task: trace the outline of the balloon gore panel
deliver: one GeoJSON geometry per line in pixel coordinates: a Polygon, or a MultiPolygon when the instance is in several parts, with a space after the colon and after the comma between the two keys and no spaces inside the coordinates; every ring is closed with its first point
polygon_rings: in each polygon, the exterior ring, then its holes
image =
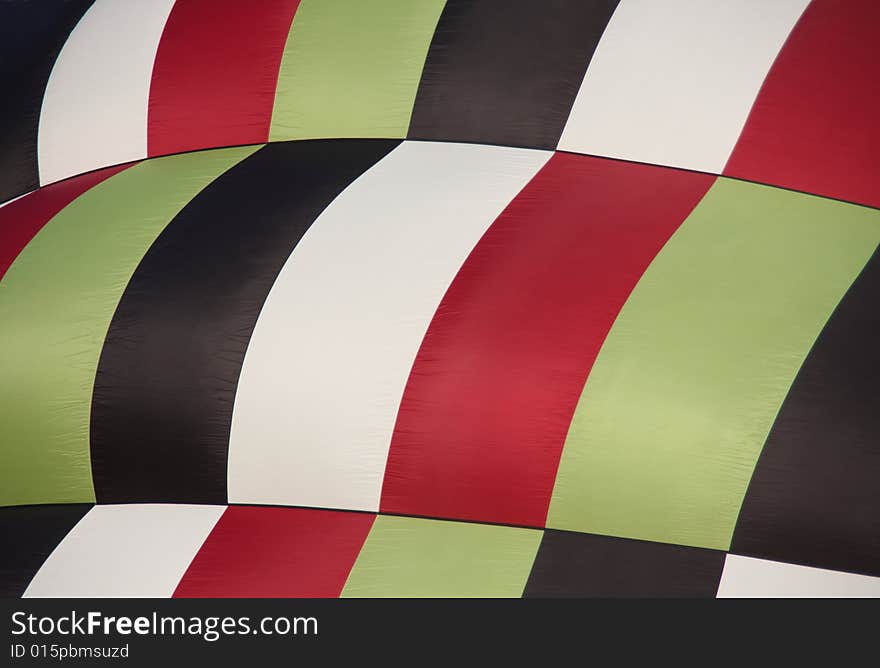
{"type": "Polygon", "coordinates": [[[635,597],[713,598],[717,591],[725,559],[725,552],[683,546],[552,530],[546,530],[524,593],[526,597],[551,598],[610,597],[620,598],[635,597]]]}
{"type": "Polygon", "coordinates": [[[880,4],[873,0],[812,0],[770,70],[735,149],[724,170],[724,174],[873,206],[880,207],[880,93],[877,69],[878,58],[877,29],[880,24],[880,4]]]}
{"type": "Polygon", "coordinates": [[[424,67],[407,136],[414,139],[453,140],[549,149],[555,149],[596,45],[619,0],[556,0],[552,2],[510,2],[506,0],[448,0],[439,21],[424,67]]]}
{"type": "Polygon", "coordinates": [[[158,48],[150,92],[147,130],[149,155],[153,156],[211,147],[267,142],[279,67],[290,24],[298,6],[298,0],[261,0],[257,2],[242,2],[238,0],[188,0],[175,3],[158,48]]]}
{"type": "Polygon", "coordinates": [[[96,375],[91,414],[91,449],[96,495],[101,503],[154,502],[226,503],[227,497],[227,459],[233,402],[246,348],[264,301],[286,259],[320,213],[350,183],[397,145],[395,140],[338,140],[330,142],[297,142],[268,144],[215,180],[180,211],[153,243],[131,278],[109,326],[96,375]]]}
{"type": "Polygon", "coordinates": [[[880,211],[727,179],[720,178],[651,264],[617,318],[594,365],[568,433],[549,514],[548,527],[727,550],[748,483],[774,419],[804,359],[829,317],[880,242],[880,211]]]}
{"type": "Polygon", "coordinates": [[[880,576],[880,482],[877,477],[880,460],[880,311],[880,251],[876,251],[834,312],[802,366],[775,421],[753,475],[738,520],[731,550],[740,554],[880,576]],[[819,531],[824,539],[815,539],[819,531]]]}
{"type": "Polygon", "coordinates": [[[175,591],[174,597],[338,597],[375,518],[373,514],[290,508],[231,506],[226,510],[198,553],[175,591]]]}
{"type": "Polygon", "coordinates": [[[381,509],[387,512],[543,527],[566,433],[589,370],[615,317],[650,262],[712,184],[711,176],[557,153],[496,220],[467,259],[440,304],[418,352],[400,407],[386,470],[381,509]]]}
{"type": "Polygon", "coordinates": [[[38,130],[41,104],[52,67],[65,41],[80,19],[92,4],[94,0],[42,0],[38,2],[4,2],[0,8],[0,87],[3,92],[3,102],[0,108],[0,202],[13,198],[31,190],[39,185],[37,157],[38,151],[38,130]]]}
{"type": "Polygon", "coordinates": [[[89,439],[90,409],[97,367],[107,330],[126,285],[145,252],[164,228],[193,196],[219,174],[253,151],[251,147],[190,154],[143,162],[119,172],[82,194],[48,222],[25,248],[0,282],[0,393],[0,423],[4,432],[0,442],[0,468],[6,475],[0,487],[0,504],[94,502],[89,439]]]}
{"type": "Polygon", "coordinates": [[[34,576],[52,552],[67,534],[91,508],[91,504],[56,504],[42,506],[6,507],[0,508],[0,534],[3,538],[3,551],[0,566],[0,598],[21,597],[34,576]]]}

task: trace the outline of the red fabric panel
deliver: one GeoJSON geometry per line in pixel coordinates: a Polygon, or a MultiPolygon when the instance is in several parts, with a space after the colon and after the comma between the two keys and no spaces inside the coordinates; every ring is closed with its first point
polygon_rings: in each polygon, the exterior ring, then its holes
{"type": "Polygon", "coordinates": [[[176,589],[174,598],[220,597],[335,597],[339,596],[375,518],[374,514],[293,508],[229,506],[199,551],[176,589]]]}
{"type": "Polygon", "coordinates": [[[91,172],[43,187],[0,208],[0,280],[17,256],[46,223],[72,201],[94,186],[131,165],[130,163],[91,172]]]}
{"type": "Polygon", "coordinates": [[[380,510],[387,512],[535,526],[544,526],[563,443],[585,380],[614,319],[648,264],[709,188],[714,176],[562,153],[556,154],[492,225],[466,261],[438,308],[417,356],[400,407],[385,474],[380,510]]]}
{"type": "Polygon", "coordinates": [[[148,155],[153,156],[212,147],[267,142],[279,68],[288,33],[300,0],[178,0],[174,6],[165,27],[158,49],[152,77],[148,115],[148,155]]]}
{"type": "Polygon", "coordinates": [[[724,170],[724,174],[874,206],[880,207],[880,46],[880,4],[875,0],[813,0],[793,30],[764,83],[738,142],[724,170]]]}

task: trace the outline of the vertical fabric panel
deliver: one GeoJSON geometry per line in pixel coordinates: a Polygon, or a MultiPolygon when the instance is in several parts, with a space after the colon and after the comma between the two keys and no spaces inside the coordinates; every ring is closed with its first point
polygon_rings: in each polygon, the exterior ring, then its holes
{"type": "Polygon", "coordinates": [[[175,591],[175,597],[323,597],[338,597],[375,518],[372,514],[286,508],[230,506],[225,512],[201,548],[175,591]]]}
{"type": "Polygon", "coordinates": [[[71,34],[60,53],[50,76],[40,112],[38,147],[40,182],[45,184],[101,167],[141,159],[147,156],[147,108],[153,65],[160,37],[174,0],[97,0],[71,34]]]}
{"type": "Polygon", "coordinates": [[[855,598],[859,597],[880,598],[880,578],[750,558],[729,554],[726,560],[718,592],[718,598],[855,598]]]}
{"type": "Polygon", "coordinates": [[[70,179],[64,182],[48,186],[0,206],[0,280],[22,250],[52,217],[87,190],[127,167],[123,165],[94,172],[70,179]]]}
{"type": "Polygon", "coordinates": [[[550,527],[726,550],[756,461],[781,403],[819,332],[880,241],[880,212],[814,197],[731,180],[718,180],[698,207],[654,260],[617,318],[587,382],[565,444],[547,524],[550,527]]]}
{"type": "Polygon", "coordinates": [[[569,532],[546,530],[524,593],[526,597],[551,598],[583,598],[590,597],[635,598],[669,597],[676,598],[713,598],[716,594],[725,560],[725,552],[683,546],[569,532]]]}
{"type": "Polygon", "coordinates": [[[397,419],[385,476],[381,508],[384,512],[543,527],[565,436],[589,370],[616,315],[651,260],[712,184],[712,176],[557,153],[495,222],[467,260],[439,306],[415,360],[397,419]]]}
{"type": "Polygon", "coordinates": [[[734,2],[694,2],[690,0],[622,0],[600,41],[580,89],[559,144],[560,149],[719,173],[723,169],[765,76],[785,40],[809,0],[738,0],[734,2]]]}
{"type": "Polygon", "coordinates": [[[208,182],[254,149],[249,148],[207,152],[140,163],[117,174],[89,190],[57,214],[25,248],[4,276],[0,293],[0,411],[0,470],[4,471],[4,484],[0,489],[0,504],[85,502],[94,500],[89,451],[89,415],[94,381],[104,337],[127,282],[146,251],[173,216],[208,182]]]}
{"type": "Polygon", "coordinates": [[[149,249],[128,284],[109,327],[97,372],[91,416],[92,465],[97,498],[101,503],[163,501],[224,504],[227,499],[227,458],[234,397],[245,352],[263,303],[285,261],[317,216],[344,188],[397,145],[394,141],[365,140],[271,143],[217,179],[179,213],[149,249]]]}
{"type": "Polygon", "coordinates": [[[235,400],[228,471],[230,499],[236,502],[271,503],[377,511],[388,450],[401,397],[420,343],[440,301],[470,251],[495,218],[549,158],[549,153],[508,148],[438,143],[406,142],[365,174],[330,204],[290,256],[269,294],[248,347],[235,400]]]}
{"type": "Polygon", "coordinates": [[[52,552],[72,528],[89,510],[92,506],[88,504],[56,505],[13,507],[0,507],[0,534],[3,538],[3,548],[0,552],[0,598],[16,598],[22,595],[34,576],[52,552]]]}
{"type": "Polygon", "coordinates": [[[41,104],[52,67],[65,41],[94,0],[42,0],[38,2],[5,2],[0,5],[0,88],[3,92],[3,101],[0,110],[0,201],[15,197],[39,186],[37,158],[38,147],[37,138],[41,104]]]}
{"type": "Polygon", "coordinates": [[[556,146],[593,52],[619,0],[545,0],[541,2],[511,2],[507,0],[448,0],[437,27],[425,64],[408,133],[408,138],[464,141],[552,149],[556,146]]]}
{"type": "Polygon", "coordinates": [[[724,173],[728,175],[880,207],[880,122],[880,41],[876,38],[880,19],[880,4],[873,0],[813,0],[798,23],[767,77],[724,173]]]}
{"type": "Polygon", "coordinates": [[[94,506],[70,532],[47,559],[26,590],[25,597],[101,598],[170,597],[196,553],[224,511],[224,506],[167,505],[134,504],[117,506],[94,506]]]}
{"type": "Polygon", "coordinates": [[[271,140],[343,137],[403,138],[406,134],[424,61],[444,0],[303,0],[285,46],[272,117],[271,140]]]}
{"type": "Polygon", "coordinates": [[[732,549],[740,554],[880,576],[880,344],[880,251],[876,252],[837,308],[809,354],[776,419],[751,480],[734,535],[732,549]]]}
{"type": "Polygon", "coordinates": [[[541,531],[508,527],[450,522],[404,517],[378,516],[343,590],[343,597],[520,597],[541,540],[541,531]]]}
{"type": "Polygon", "coordinates": [[[151,156],[212,147],[259,143],[267,141],[278,72],[285,41],[300,0],[180,0],[174,6],[159,45],[150,92],[148,124],[148,149],[151,156]]]}

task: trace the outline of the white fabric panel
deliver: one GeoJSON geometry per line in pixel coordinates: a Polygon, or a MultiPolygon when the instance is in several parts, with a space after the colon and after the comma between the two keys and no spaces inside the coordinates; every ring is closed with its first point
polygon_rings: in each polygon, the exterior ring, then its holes
{"type": "Polygon", "coordinates": [[[27,588],[24,597],[170,597],[200,547],[224,511],[226,506],[162,504],[127,504],[123,505],[99,505],[92,508],[53,551],[27,588]]]}
{"type": "Polygon", "coordinates": [[[627,0],[621,1],[604,32],[589,66],[558,146],[563,150],[720,173],[736,143],[758,91],[777,54],[809,0],[627,0]]]}
{"type": "Polygon", "coordinates": [[[726,560],[718,592],[718,598],[805,597],[811,598],[828,597],[880,597],[880,578],[857,574],[841,572],[728,554],[726,560]]]}
{"type": "Polygon", "coordinates": [[[64,45],[52,70],[42,104],[38,134],[38,161],[41,185],[98,168],[144,158],[147,154],[147,111],[152,70],[160,38],[174,0],[97,0],[77,25],[64,45]]]}
{"type": "Polygon", "coordinates": [[[246,354],[236,396],[230,440],[228,487],[230,501],[377,511],[386,460],[397,412],[412,364],[438,304],[469,252],[505,207],[552,155],[546,151],[448,143],[405,142],[351,185],[321,214],[286,262],[262,310],[246,354]]]}

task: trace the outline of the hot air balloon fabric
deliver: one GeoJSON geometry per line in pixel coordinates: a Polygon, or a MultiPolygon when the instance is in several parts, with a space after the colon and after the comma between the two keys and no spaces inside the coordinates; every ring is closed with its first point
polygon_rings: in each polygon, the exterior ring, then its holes
{"type": "Polygon", "coordinates": [[[0,395],[0,595],[11,597],[880,597],[880,43],[880,5],[870,0],[545,0],[45,0],[3,3],[0,20],[0,395]]]}

